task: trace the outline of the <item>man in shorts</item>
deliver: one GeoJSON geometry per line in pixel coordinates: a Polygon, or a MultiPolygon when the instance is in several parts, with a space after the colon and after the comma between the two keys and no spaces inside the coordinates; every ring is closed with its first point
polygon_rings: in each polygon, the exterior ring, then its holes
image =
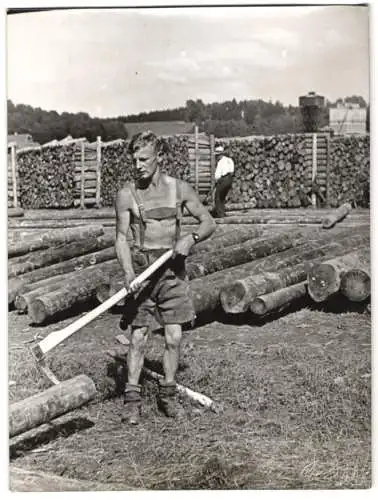
{"type": "Polygon", "coordinates": [[[135,169],[136,181],[125,185],[117,194],[116,205],[117,230],[116,241],[117,256],[125,275],[125,285],[134,295],[134,299],[128,301],[127,311],[130,316],[131,330],[131,340],[128,353],[128,380],[125,391],[125,401],[128,411],[128,420],[130,424],[138,424],[140,415],[141,403],[141,388],[139,380],[143,365],[146,344],[149,332],[156,326],[156,321],[164,327],[165,345],[163,360],[164,378],[159,385],[158,406],[169,417],[177,417],[183,412],[176,398],[176,386],[175,377],[179,360],[179,352],[182,335],[182,325],[194,320],[195,315],[185,274],[185,260],[193,246],[198,242],[206,239],[214,232],[216,225],[209,213],[200,201],[195,191],[185,182],[162,173],[159,168],[157,160],[157,138],[152,132],[144,132],[132,137],[129,147],[135,169]],[[130,285],[135,277],[135,269],[137,265],[139,271],[145,269],[167,250],[174,248],[174,256],[165,264],[139,289],[130,285]],[[190,234],[181,236],[181,220],[184,206],[199,222],[197,230],[190,234]],[[130,227],[133,238],[133,245],[129,245],[127,234],[130,227]]]}

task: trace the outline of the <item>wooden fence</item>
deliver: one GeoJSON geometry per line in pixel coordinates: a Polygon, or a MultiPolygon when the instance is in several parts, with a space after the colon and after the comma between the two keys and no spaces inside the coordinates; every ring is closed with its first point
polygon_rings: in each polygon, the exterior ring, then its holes
{"type": "Polygon", "coordinates": [[[75,172],[74,205],[83,208],[90,206],[101,207],[101,201],[101,137],[97,137],[96,143],[87,143],[85,140],[81,141],[75,151],[75,172]]]}
{"type": "Polygon", "coordinates": [[[214,137],[212,134],[210,137],[205,134],[198,134],[198,127],[196,127],[194,135],[189,136],[189,142],[188,149],[191,174],[189,181],[201,198],[206,197],[209,191],[213,188],[215,168],[214,137]]]}
{"type": "Polygon", "coordinates": [[[312,186],[313,190],[311,197],[313,206],[316,207],[319,201],[324,205],[329,206],[329,187],[330,153],[331,142],[329,134],[323,133],[306,134],[305,139],[305,163],[308,168],[306,169],[309,173],[309,182],[312,186]]]}

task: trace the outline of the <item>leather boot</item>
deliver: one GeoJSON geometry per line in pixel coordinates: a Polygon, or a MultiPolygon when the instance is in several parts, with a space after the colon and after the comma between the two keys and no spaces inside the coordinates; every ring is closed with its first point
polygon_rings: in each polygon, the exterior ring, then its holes
{"type": "Polygon", "coordinates": [[[124,399],[124,404],[125,402],[127,410],[126,421],[131,425],[137,425],[140,420],[141,408],[142,404],[141,391],[141,386],[139,385],[126,384],[124,399]]]}
{"type": "Polygon", "coordinates": [[[178,401],[177,396],[176,382],[168,383],[164,381],[160,381],[159,386],[159,393],[157,403],[158,403],[158,407],[167,417],[172,418],[182,418],[185,414],[184,409],[178,401]]]}

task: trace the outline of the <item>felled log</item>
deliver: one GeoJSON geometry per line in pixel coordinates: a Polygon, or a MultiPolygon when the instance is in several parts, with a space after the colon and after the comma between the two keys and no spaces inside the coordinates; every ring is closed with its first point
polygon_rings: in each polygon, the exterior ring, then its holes
{"type": "Polygon", "coordinates": [[[60,288],[63,282],[70,279],[81,271],[74,271],[69,273],[48,278],[45,280],[30,284],[23,292],[17,294],[15,301],[15,308],[21,313],[26,313],[31,302],[40,296],[60,288]]]}
{"type": "Polygon", "coordinates": [[[360,268],[348,270],[342,275],[340,288],[340,292],[345,296],[352,302],[361,302],[365,300],[370,296],[371,292],[371,279],[370,266],[362,266],[365,268],[360,268]]]}
{"type": "Polygon", "coordinates": [[[357,251],[349,253],[337,258],[326,261],[317,265],[312,268],[307,277],[308,285],[308,292],[311,298],[316,302],[322,302],[326,300],[331,296],[340,290],[342,275],[349,270],[350,270],[369,265],[370,259],[370,247],[364,247],[357,251]]]}
{"type": "Polygon", "coordinates": [[[43,232],[33,236],[32,238],[28,237],[8,245],[8,256],[9,258],[26,254],[33,251],[46,249],[52,246],[69,243],[78,239],[82,240],[83,238],[96,237],[100,236],[104,234],[104,230],[102,226],[88,225],[90,226],[83,226],[79,228],[66,228],[62,229],[58,232],[43,232]]]}
{"type": "Polygon", "coordinates": [[[86,254],[112,246],[114,242],[111,235],[105,235],[100,237],[93,237],[78,239],[69,243],[34,252],[12,259],[8,265],[8,276],[9,278],[24,274],[39,268],[48,266],[60,262],[65,261],[77,256],[86,254]]]}
{"type": "Polygon", "coordinates": [[[222,288],[227,284],[231,284],[237,279],[243,278],[249,274],[256,274],[266,271],[273,271],[294,266],[306,261],[340,255],[344,252],[344,247],[343,242],[338,243],[334,242],[317,246],[317,242],[303,244],[299,247],[290,249],[273,255],[224,270],[190,281],[189,284],[197,315],[214,311],[220,304],[220,299],[219,295],[222,288]]]}
{"type": "MultiPolygon", "coordinates": [[[[272,225],[281,224],[310,225],[310,224],[319,225],[322,223],[322,218],[309,215],[305,216],[279,216],[275,217],[274,215],[253,216],[241,214],[239,215],[234,215],[223,218],[215,218],[216,224],[268,224],[272,225]]],[[[183,220],[183,225],[196,223],[194,217],[185,217],[183,220]]]]}
{"type": "Polygon", "coordinates": [[[87,418],[81,417],[74,417],[69,413],[53,419],[47,423],[38,426],[15,436],[9,440],[9,454],[11,459],[14,459],[24,455],[29,451],[46,444],[60,437],[66,437],[80,431],[93,427],[95,423],[87,418]]]}
{"type": "Polygon", "coordinates": [[[85,269],[72,278],[63,282],[60,288],[37,298],[29,304],[28,314],[32,321],[37,324],[42,323],[56,314],[63,311],[67,310],[75,304],[84,302],[93,297],[98,286],[119,270],[120,266],[118,261],[114,260],[97,265],[93,268],[85,269]]]}
{"type": "Polygon", "coordinates": [[[235,280],[230,284],[223,287],[220,293],[220,299],[223,310],[227,313],[232,314],[242,313],[248,310],[251,304],[258,296],[267,294],[279,289],[287,287],[305,280],[308,272],[312,265],[312,262],[305,262],[292,267],[273,272],[263,272],[257,275],[253,274],[241,279],[235,280]]]}
{"type": "MultiPolygon", "coordinates": [[[[348,231],[344,231],[337,235],[314,233],[313,239],[309,238],[304,244],[269,256],[229,268],[189,281],[192,296],[197,315],[211,312],[220,306],[219,294],[222,287],[227,284],[231,284],[236,279],[242,278],[251,273],[257,274],[265,270],[276,270],[293,266],[309,260],[322,259],[344,254],[346,240],[351,248],[368,243],[370,234],[356,234],[350,237],[348,231]]],[[[103,283],[96,296],[101,303],[122,287],[122,272],[118,276],[114,276],[108,283],[103,283]]],[[[191,264],[187,262],[187,267],[191,264]]]]}
{"type": "Polygon", "coordinates": [[[12,208],[8,208],[7,215],[12,218],[15,217],[20,217],[24,216],[24,210],[20,207],[14,207],[12,208]]]}
{"type": "Polygon", "coordinates": [[[247,241],[239,245],[235,245],[206,254],[198,256],[198,259],[193,258],[187,265],[187,272],[189,279],[192,279],[224,269],[238,265],[276,253],[278,253],[289,248],[297,246],[304,242],[303,236],[301,232],[295,232],[291,234],[283,234],[247,241]]]}
{"type": "Polygon", "coordinates": [[[306,280],[292,285],[257,297],[251,302],[250,307],[251,312],[260,316],[266,315],[274,311],[283,309],[291,305],[295,301],[307,295],[307,287],[306,280]]]}
{"type": "MultiPolygon", "coordinates": [[[[17,220],[10,220],[8,223],[8,229],[56,229],[78,227],[87,226],[89,221],[88,219],[76,220],[41,220],[23,219],[22,221],[15,219],[17,220]]],[[[99,219],[95,221],[105,227],[112,227],[116,224],[115,220],[109,219],[99,219]]]]}
{"type": "Polygon", "coordinates": [[[191,256],[195,257],[194,256],[208,252],[214,251],[216,249],[220,249],[231,246],[237,244],[241,244],[247,241],[255,239],[262,235],[263,231],[261,228],[252,228],[247,226],[243,226],[234,231],[227,233],[216,235],[209,239],[199,243],[192,248],[191,256]]]}
{"type": "Polygon", "coordinates": [[[254,278],[259,271],[250,269],[246,279],[246,274],[240,278],[235,274],[234,280],[223,287],[223,300],[222,302],[222,290],[220,294],[222,306],[226,312],[235,313],[246,311],[253,300],[259,295],[263,295],[306,279],[307,260],[313,263],[324,260],[327,256],[335,256],[344,254],[346,244],[352,249],[357,249],[369,241],[369,234],[361,228],[360,233],[350,236],[346,230],[337,235],[325,234],[319,231],[308,237],[306,244],[298,249],[294,248],[280,254],[270,256],[263,260],[271,259],[271,266],[267,265],[263,266],[264,271],[288,270],[287,275],[272,276],[272,285],[269,289],[269,277],[258,277],[259,281],[254,281],[254,278]]]}
{"type": "Polygon", "coordinates": [[[352,207],[350,203],[346,203],[342,205],[336,210],[330,216],[323,220],[322,224],[322,228],[329,229],[333,227],[339,222],[345,218],[350,212],[352,208],[352,207]]]}
{"type": "Polygon", "coordinates": [[[48,422],[54,418],[59,416],[83,405],[95,397],[96,393],[96,388],[93,381],[87,375],[80,375],[63,382],[35,395],[14,403],[9,406],[9,433],[10,437],[20,434],[37,426],[48,422]]]}
{"type": "Polygon", "coordinates": [[[77,257],[29,272],[10,279],[8,282],[8,303],[11,304],[15,299],[16,295],[24,291],[32,290],[33,289],[30,285],[54,276],[63,275],[72,271],[77,271],[99,263],[117,258],[114,246],[98,251],[77,257]]]}

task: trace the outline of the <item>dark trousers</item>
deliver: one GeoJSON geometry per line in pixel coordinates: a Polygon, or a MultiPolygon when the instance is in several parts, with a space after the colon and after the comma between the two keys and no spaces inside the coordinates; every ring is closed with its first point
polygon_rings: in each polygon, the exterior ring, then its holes
{"type": "Polygon", "coordinates": [[[225,217],[225,201],[228,193],[232,186],[233,176],[231,173],[222,177],[217,181],[215,189],[215,204],[213,212],[214,217],[225,217]]]}

